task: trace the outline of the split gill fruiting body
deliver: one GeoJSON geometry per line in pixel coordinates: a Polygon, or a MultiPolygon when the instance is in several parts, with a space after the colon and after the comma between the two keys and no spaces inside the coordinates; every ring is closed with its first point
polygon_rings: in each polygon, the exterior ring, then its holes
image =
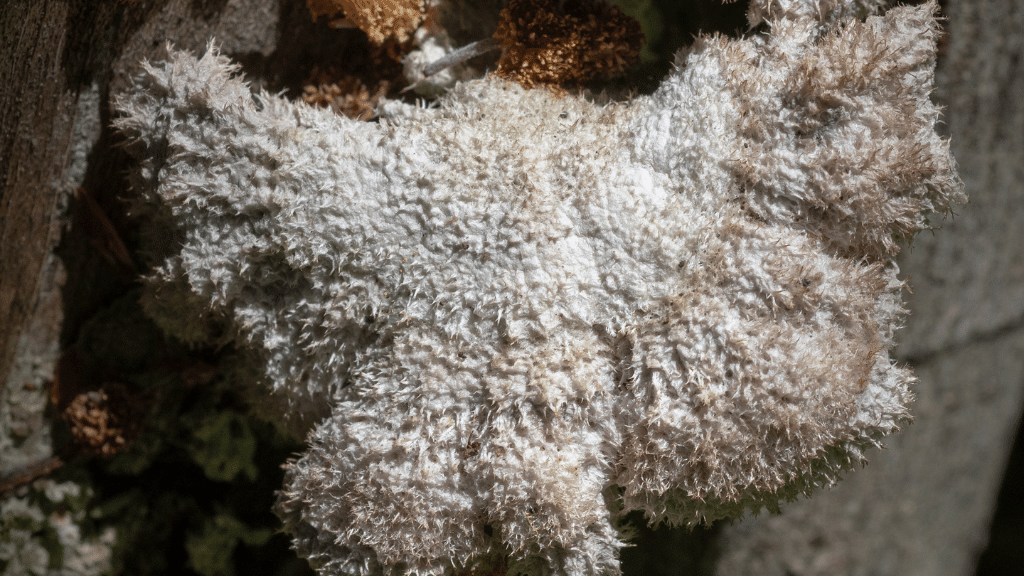
{"type": "MultiPolygon", "coordinates": [[[[939,110],[929,101],[937,38],[936,4],[895,8],[865,21],[823,18],[816,2],[788,2],[767,33],[742,39],[702,38],[678,58],[678,66],[652,96],[606,105],[524,88],[494,77],[459,84],[434,109],[409,108],[378,123],[357,122],[263,93],[254,99],[229,62],[212,50],[199,59],[174,51],[164,63],[147,64],[121,101],[118,124],[141,163],[133,180],[155,222],[145,307],[167,330],[188,341],[233,340],[268,392],[260,400],[263,412],[297,433],[309,432],[309,451],[291,465],[276,509],[300,552],[325,574],[444,574],[499,553],[528,571],[575,575],[619,573],[616,513],[642,509],[652,522],[695,523],[761,509],[833,482],[908,418],[913,374],[889,357],[903,309],[894,255],[904,240],[964,199],[946,141],[934,133],[939,110]]],[[[770,14],[776,3],[754,3],[750,14],[770,14]]]]}

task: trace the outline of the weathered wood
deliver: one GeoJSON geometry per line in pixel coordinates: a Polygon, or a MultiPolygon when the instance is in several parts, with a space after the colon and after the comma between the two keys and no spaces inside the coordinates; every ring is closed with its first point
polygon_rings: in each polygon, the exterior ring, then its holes
{"type": "Polygon", "coordinates": [[[70,2],[12,0],[0,6],[0,328],[0,390],[4,386],[10,365],[21,337],[31,319],[37,300],[41,272],[54,244],[55,205],[66,165],[77,98],[77,86],[68,77],[63,61],[71,12],[70,2]]]}

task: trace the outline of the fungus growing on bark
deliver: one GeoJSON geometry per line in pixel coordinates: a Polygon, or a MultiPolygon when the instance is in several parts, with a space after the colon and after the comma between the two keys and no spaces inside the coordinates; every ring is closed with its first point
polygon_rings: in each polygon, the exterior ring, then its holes
{"type": "Polygon", "coordinates": [[[493,76],[458,85],[433,108],[399,107],[379,123],[358,122],[264,93],[254,98],[229,61],[212,50],[200,58],[172,51],[167,62],[146,65],[120,103],[119,126],[140,163],[133,181],[154,224],[148,231],[153,265],[143,306],[165,329],[189,342],[233,342],[268,390],[256,399],[265,414],[300,436],[308,431],[309,451],[290,465],[277,509],[298,548],[323,574],[446,574],[498,557],[512,570],[586,575],[618,572],[617,515],[639,509],[653,522],[692,524],[759,510],[831,484],[864,459],[864,451],[907,420],[913,374],[889,356],[903,310],[894,255],[900,244],[965,198],[947,144],[934,130],[939,111],[929,100],[938,30],[934,2],[850,20],[858,1],[752,2],[751,18],[776,15],[765,33],[739,39],[699,38],[653,95],[609,105],[522,87],[493,76]]]}

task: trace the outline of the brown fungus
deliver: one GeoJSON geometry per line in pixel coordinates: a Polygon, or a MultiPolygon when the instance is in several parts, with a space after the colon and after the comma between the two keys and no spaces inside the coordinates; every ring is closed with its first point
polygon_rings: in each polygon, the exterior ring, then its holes
{"type": "Polygon", "coordinates": [[[494,38],[500,42],[503,52],[496,71],[497,75],[516,82],[528,88],[541,84],[554,85],[582,82],[597,76],[610,76],[622,71],[638,58],[644,37],[638,22],[625,14],[617,7],[593,0],[568,0],[559,8],[556,0],[512,0],[503,11],[494,38]]]}

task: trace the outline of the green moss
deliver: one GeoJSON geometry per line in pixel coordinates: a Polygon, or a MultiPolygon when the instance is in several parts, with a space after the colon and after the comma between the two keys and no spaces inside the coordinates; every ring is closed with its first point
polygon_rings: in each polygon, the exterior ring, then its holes
{"type": "Polygon", "coordinates": [[[220,513],[205,521],[201,530],[188,536],[185,543],[191,567],[204,576],[234,576],[236,572],[232,557],[238,545],[257,546],[265,544],[274,533],[270,528],[254,528],[239,520],[228,513],[220,513]]]}
{"type": "Polygon", "coordinates": [[[240,414],[232,412],[223,412],[218,414],[211,414],[201,422],[193,434],[194,442],[189,446],[189,451],[194,461],[202,467],[207,477],[215,481],[230,482],[242,473],[251,481],[256,479],[257,470],[253,462],[256,449],[256,441],[245,419],[240,414]]]}
{"type": "MultiPolygon", "coordinates": [[[[308,566],[288,549],[287,539],[271,538],[281,524],[271,511],[275,490],[280,489],[283,473],[280,467],[289,455],[302,448],[277,432],[272,426],[255,419],[229,380],[219,373],[205,383],[191,384],[162,369],[134,374],[131,381],[144,381],[154,400],[146,426],[136,443],[126,452],[93,462],[90,468],[103,492],[97,513],[98,521],[118,527],[118,542],[114,552],[114,573],[138,576],[174,574],[230,575],[236,573],[256,573],[269,575],[308,574],[308,566]]],[[[188,365],[190,358],[173,359],[172,365],[188,365]]]]}

